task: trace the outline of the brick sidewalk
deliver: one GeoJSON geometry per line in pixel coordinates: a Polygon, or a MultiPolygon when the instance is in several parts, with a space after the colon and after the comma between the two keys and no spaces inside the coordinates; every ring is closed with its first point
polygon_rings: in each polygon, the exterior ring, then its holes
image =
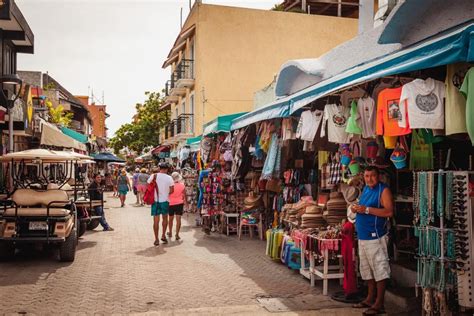
{"type": "MultiPolygon", "coordinates": [[[[307,280],[284,266],[273,262],[265,256],[265,243],[256,239],[238,241],[235,236],[216,235],[204,236],[199,229],[188,226],[194,222],[191,217],[184,224],[181,242],[172,241],[167,245],[153,246],[152,222],[149,207],[135,207],[128,205],[124,208],[119,208],[117,199],[108,197],[110,208],[105,211],[109,222],[116,230],[112,232],[104,232],[99,229],[88,233],[80,239],[75,262],[68,264],[57,262],[54,257],[54,252],[25,251],[18,253],[13,261],[0,264],[0,312],[5,313],[62,314],[67,313],[78,314],[83,313],[120,314],[139,313],[206,308],[228,308],[246,306],[251,309],[256,308],[258,297],[284,297],[319,293],[319,289],[311,289],[307,280]]],[[[130,194],[127,204],[134,200],[130,194]]]]}

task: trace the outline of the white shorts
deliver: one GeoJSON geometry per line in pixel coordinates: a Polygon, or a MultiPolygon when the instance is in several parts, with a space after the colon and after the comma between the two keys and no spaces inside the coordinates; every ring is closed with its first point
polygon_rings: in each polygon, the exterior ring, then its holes
{"type": "Polygon", "coordinates": [[[360,267],[360,273],[363,280],[368,280],[375,279],[376,282],[390,278],[390,269],[388,252],[387,248],[388,240],[388,236],[386,235],[379,239],[369,240],[358,240],[360,267]]]}

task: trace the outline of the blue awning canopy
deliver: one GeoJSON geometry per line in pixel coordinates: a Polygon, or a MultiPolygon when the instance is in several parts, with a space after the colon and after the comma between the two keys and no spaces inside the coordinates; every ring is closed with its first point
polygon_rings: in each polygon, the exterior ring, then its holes
{"type": "Polygon", "coordinates": [[[103,153],[91,154],[93,160],[99,161],[112,162],[124,163],[126,161],[116,156],[111,153],[105,152],[101,152],[103,153]]]}
{"type": "MultiPolygon", "coordinates": [[[[393,75],[460,62],[474,62],[474,22],[472,21],[448,30],[419,42],[366,62],[343,70],[331,77],[323,80],[300,91],[279,99],[268,105],[253,111],[234,120],[231,129],[238,129],[260,121],[290,116],[311,102],[352,86],[383,77],[393,75]]],[[[337,56],[343,59],[350,59],[350,46],[346,56],[337,56]]],[[[378,47],[366,47],[367,51],[378,47]]]]}
{"type": "Polygon", "coordinates": [[[474,61],[474,21],[467,25],[450,30],[436,36],[373,61],[347,70],[327,80],[321,82],[294,94],[291,98],[290,114],[292,114],[311,102],[340,90],[365,82],[387,76],[394,75],[460,62],[470,62],[474,61]]]}

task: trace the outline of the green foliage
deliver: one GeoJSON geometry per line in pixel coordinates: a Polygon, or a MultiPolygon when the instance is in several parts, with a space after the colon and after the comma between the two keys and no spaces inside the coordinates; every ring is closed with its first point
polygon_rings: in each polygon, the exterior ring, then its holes
{"type": "Polygon", "coordinates": [[[48,99],[45,103],[48,109],[49,113],[49,121],[52,123],[58,124],[65,127],[69,127],[73,118],[73,113],[69,112],[65,112],[64,108],[62,105],[58,105],[55,109],[52,104],[48,99]]]}
{"type": "Polygon", "coordinates": [[[273,11],[284,11],[284,5],[282,4],[276,4],[270,9],[273,11]]]}
{"type": "Polygon", "coordinates": [[[166,111],[160,111],[160,107],[164,101],[164,97],[158,92],[145,92],[146,100],[142,103],[136,103],[136,113],[133,119],[133,122],[122,125],[116,132],[114,137],[110,140],[109,144],[117,154],[121,149],[127,147],[134,152],[141,153],[145,147],[159,145],[159,139],[160,129],[169,123],[169,113],[166,111]]]}
{"type": "Polygon", "coordinates": [[[54,82],[50,82],[50,83],[44,85],[43,90],[47,91],[51,90],[55,90],[56,88],[56,84],[55,86],[54,82]]]}

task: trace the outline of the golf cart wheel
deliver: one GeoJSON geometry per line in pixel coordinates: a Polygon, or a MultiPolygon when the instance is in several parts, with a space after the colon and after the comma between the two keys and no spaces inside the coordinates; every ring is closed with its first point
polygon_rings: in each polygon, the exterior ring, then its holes
{"type": "Polygon", "coordinates": [[[88,223],[84,222],[80,222],[78,229],[78,237],[81,237],[86,231],[88,227],[88,223]]]}
{"type": "Polygon", "coordinates": [[[4,241],[0,241],[0,261],[6,261],[12,259],[15,253],[15,248],[13,243],[8,242],[4,241]]]}
{"type": "Polygon", "coordinates": [[[74,261],[77,243],[77,233],[75,229],[73,229],[70,234],[62,244],[60,244],[59,253],[59,257],[60,261],[66,262],[70,262],[74,261]]]}
{"type": "Polygon", "coordinates": [[[87,225],[87,229],[89,230],[93,230],[98,227],[100,223],[99,220],[100,219],[92,219],[87,225]]]}

